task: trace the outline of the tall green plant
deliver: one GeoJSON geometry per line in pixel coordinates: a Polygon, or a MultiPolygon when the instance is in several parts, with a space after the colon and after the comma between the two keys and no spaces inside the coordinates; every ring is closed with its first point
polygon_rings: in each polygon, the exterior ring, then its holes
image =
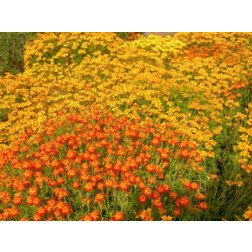
{"type": "Polygon", "coordinates": [[[0,75],[4,75],[7,72],[11,72],[12,74],[16,74],[23,71],[24,69],[23,54],[26,41],[30,39],[35,36],[36,33],[32,32],[0,32],[0,75]]]}

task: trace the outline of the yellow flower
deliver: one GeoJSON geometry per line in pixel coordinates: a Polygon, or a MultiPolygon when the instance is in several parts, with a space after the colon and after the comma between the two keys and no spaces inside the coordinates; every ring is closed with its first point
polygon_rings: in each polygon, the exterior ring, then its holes
{"type": "Polygon", "coordinates": [[[226,183],[230,186],[234,185],[234,182],[232,181],[226,181],[226,183]]]}
{"type": "Polygon", "coordinates": [[[217,179],[217,175],[216,174],[212,174],[209,176],[211,180],[217,179]]]}
{"type": "Polygon", "coordinates": [[[252,221],[252,206],[249,206],[248,209],[243,215],[244,218],[250,220],[248,221],[252,221]]]}
{"type": "Polygon", "coordinates": [[[243,185],[243,182],[242,181],[238,181],[234,183],[239,187],[243,185]]]}
{"type": "Polygon", "coordinates": [[[174,217],[167,215],[169,216],[163,215],[161,218],[162,221],[172,221],[172,218],[174,217]]]}

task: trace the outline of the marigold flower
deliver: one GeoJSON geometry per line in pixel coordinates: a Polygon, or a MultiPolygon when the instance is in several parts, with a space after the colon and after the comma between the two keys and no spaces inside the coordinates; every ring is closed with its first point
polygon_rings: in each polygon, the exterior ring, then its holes
{"type": "Polygon", "coordinates": [[[188,196],[183,196],[185,197],[182,197],[176,200],[175,203],[182,206],[187,207],[187,206],[189,203],[190,202],[188,196]]]}
{"type": "Polygon", "coordinates": [[[172,216],[167,215],[169,216],[163,215],[161,218],[162,221],[172,221],[172,216]]]}
{"type": "Polygon", "coordinates": [[[38,190],[39,189],[35,186],[31,187],[30,187],[28,191],[28,194],[32,196],[35,196],[37,194],[38,190]]]}
{"type": "Polygon", "coordinates": [[[160,139],[156,138],[155,138],[151,141],[151,145],[155,146],[159,146],[161,143],[160,139]]]}
{"type": "Polygon", "coordinates": [[[200,209],[207,211],[208,210],[208,206],[206,202],[199,202],[198,205],[200,209]]]}
{"type": "Polygon", "coordinates": [[[41,217],[45,215],[46,213],[46,211],[44,207],[39,207],[36,212],[36,214],[37,214],[41,217]]]}
{"type": "Polygon", "coordinates": [[[196,191],[198,190],[199,186],[199,184],[195,182],[191,182],[193,183],[190,183],[190,189],[192,189],[196,191]]]}
{"type": "Polygon", "coordinates": [[[158,208],[162,208],[164,204],[162,203],[161,199],[155,199],[153,202],[153,206],[158,208]]]}
{"type": "Polygon", "coordinates": [[[191,184],[192,183],[188,180],[186,180],[183,184],[185,188],[189,188],[191,184]]]}
{"type": "Polygon", "coordinates": [[[89,215],[88,215],[84,216],[85,217],[78,219],[81,221],[93,221],[93,218],[89,215]]]}
{"type": "Polygon", "coordinates": [[[28,145],[26,145],[22,147],[22,151],[25,152],[29,151],[29,149],[30,149],[28,145]]]}
{"type": "Polygon", "coordinates": [[[89,182],[85,184],[84,189],[85,191],[89,191],[90,192],[94,189],[95,185],[95,183],[91,182],[89,182]]]}
{"type": "Polygon", "coordinates": [[[73,182],[72,187],[73,188],[75,189],[80,188],[80,183],[78,181],[74,181],[76,182],[73,182]]]}
{"type": "Polygon", "coordinates": [[[23,199],[21,196],[17,196],[15,197],[14,198],[12,202],[14,203],[12,204],[19,205],[22,203],[23,199]]]}
{"type": "Polygon", "coordinates": [[[51,164],[51,167],[55,169],[56,168],[60,166],[60,161],[58,160],[53,160],[51,164]]]}
{"type": "Polygon", "coordinates": [[[61,209],[62,214],[65,215],[70,214],[72,212],[69,206],[66,205],[62,207],[64,208],[61,209]]]}
{"type": "Polygon", "coordinates": [[[178,196],[176,192],[173,191],[169,193],[169,196],[172,198],[176,199],[178,196]]]}
{"type": "Polygon", "coordinates": [[[24,161],[22,165],[22,168],[25,169],[25,170],[30,168],[31,166],[30,162],[28,161],[24,161]]]}
{"type": "Polygon", "coordinates": [[[138,201],[143,204],[146,203],[147,199],[147,197],[143,194],[138,197],[138,201]]]}
{"type": "Polygon", "coordinates": [[[72,150],[68,150],[67,155],[67,159],[74,159],[76,156],[76,152],[72,150]]]}
{"type": "Polygon", "coordinates": [[[250,220],[248,221],[252,221],[252,206],[249,206],[248,209],[243,215],[244,218],[250,220]]]}
{"type": "Polygon", "coordinates": [[[175,208],[173,211],[174,215],[179,216],[181,215],[181,209],[179,208],[175,208]]]}
{"type": "Polygon", "coordinates": [[[33,204],[33,205],[37,206],[41,203],[41,199],[40,199],[36,197],[34,197],[32,202],[33,204]]]}
{"type": "Polygon", "coordinates": [[[32,205],[33,203],[33,197],[32,196],[28,196],[26,200],[26,204],[28,205],[32,205]]]}
{"type": "Polygon", "coordinates": [[[115,212],[117,213],[111,218],[115,221],[122,221],[124,218],[124,213],[117,211],[119,212],[115,212]]]}
{"type": "Polygon", "coordinates": [[[153,221],[152,215],[152,211],[151,208],[146,209],[148,210],[143,210],[143,211],[138,213],[136,217],[139,218],[140,218],[144,221],[153,221]]]}
{"type": "Polygon", "coordinates": [[[195,193],[195,198],[199,200],[202,200],[206,198],[206,196],[205,195],[201,193],[197,193],[196,195],[195,193]]]}
{"type": "Polygon", "coordinates": [[[95,194],[95,198],[96,202],[99,202],[97,203],[102,202],[105,200],[105,194],[97,193],[99,194],[95,194]]]}

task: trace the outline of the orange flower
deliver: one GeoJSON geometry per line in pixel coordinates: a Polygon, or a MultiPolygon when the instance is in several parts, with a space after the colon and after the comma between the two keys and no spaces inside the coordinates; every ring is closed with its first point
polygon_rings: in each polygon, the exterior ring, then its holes
{"type": "Polygon", "coordinates": [[[57,183],[59,184],[63,184],[64,182],[64,178],[60,177],[57,178],[57,183]]]}
{"type": "Polygon", "coordinates": [[[119,183],[118,188],[121,190],[125,190],[123,191],[127,192],[129,186],[129,182],[127,181],[123,181],[119,183]]]}
{"type": "Polygon", "coordinates": [[[180,156],[183,158],[189,158],[191,153],[189,153],[191,152],[186,149],[185,149],[181,151],[180,156]]]}
{"type": "Polygon", "coordinates": [[[67,205],[66,205],[62,207],[61,211],[63,215],[66,215],[71,213],[72,212],[69,206],[67,205]]]}
{"type": "Polygon", "coordinates": [[[25,152],[26,152],[30,149],[28,145],[24,145],[22,148],[22,151],[25,152]]]}
{"type": "Polygon", "coordinates": [[[193,190],[197,191],[199,187],[199,184],[195,182],[192,182],[190,185],[190,189],[195,189],[193,190]]]}
{"type": "Polygon", "coordinates": [[[97,189],[101,191],[104,189],[105,185],[103,182],[99,182],[97,185],[97,189]]]}
{"type": "Polygon", "coordinates": [[[113,181],[109,179],[110,180],[106,180],[105,182],[105,186],[108,187],[113,188],[114,184],[114,182],[113,181]]]}
{"type": "Polygon", "coordinates": [[[24,161],[22,165],[22,168],[25,170],[29,169],[31,166],[30,162],[28,161],[24,161]]]}
{"type": "Polygon", "coordinates": [[[106,194],[97,193],[99,194],[95,194],[95,198],[96,202],[99,202],[97,203],[102,202],[106,199],[104,199],[105,195],[106,194]]]}
{"type": "Polygon", "coordinates": [[[33,199],[33,205],[37,206],[41,203],[41,199],[40,199],[36,197],[34,198],[33,199]]]}
{"type": "Polygon", "coordinates": [[[209,176],[211,180],[217,179],[217,175],[216,174],[212,174],[209,176]]]}
{"type": "Polygon", "coordinates": [[[147,197],[143,194],[138,197],[138,201],[143,204],[146,203],[147,199],[147,197]]]}
{"type": "Polygon", "coordinates": [[[80,183],[78,181],[74,181],[76,182],[73,182],[72,187],[73,188],[75,189],[80,188],[80,183]]]}
{"type": "Polygon", "coordinates": [[[150,184],[156,185],[154,184],[158,183],[156,182],[156,178],[154,177],[150,177],[147,182],[150,184]]]}
{"type": "Polygon", "coordinates": [[[159,199],[155,199],[153,202],[153,206],[158,208],[162,208],[163,206],[163,204],[161,200],[159,199]]]}
{"type": "Polygon", "coordinates": [[[186,180],[183,184],[183,185],[185,188],[189,188],[191,184],[192,183],[188,180],[186,180]]]}
{"type": "Polygon", "coordinates": [[[252,221],[252,206],[249,206],[247,211],[245,212],[243,216],[244,218],[250,220],[248,221],[252,221]]]}
{"type": "Polygon", "coordinates": [[[169,216],[163,215],[161,218],[162,221],[172,221],[172,217],[168,215],[169,216]]]}
{"type": "Polygon", "coordinates": [[[179,208],[175,208],[173,211],[174,215],[179,216],[181,215],[181,209],[179,208]]]}
{"type": "Polygon", "coordinates": [[[43,166],[41,161],[40,160],[36,160],[33,165],[34,165],[35,170],[40,170],[42,167],[43,166]]]}
{"type": "Polygon", "coordinates": [[[150,164],[146,166],[147,173],[148,172],[156,172],[156,165],[152,164],[150,164]]]}
{"type": "Polygon", "coordinates": [[[93,182],[89,182],[85,184],[84,189],[86,191],[90,192],[94,189],[95,185],[95,183],[93,182]]]}
{"type": "Polygon", "coordinates": [[[115,221],[122,221],[124,218],[124,213],[117,211],[119,212],[115,212],[117,213],[111,218],[115,221]]]}
{"type": "Polygon", "coordinates": [[[30,187],[28,191],[28,194],[32,196],[35,196],[37,194],[38,190],[39,189],[35,186],[31,187],[30,187]]]}
{"type": "Polygon", "coordinates": [[[182,206],[186,207],[189,203],[189,199],[188,196],[183,196],[185,197],[182,197],[176,200],[175,203],[182,206]]]}
{"type": "Polygon", "coordinates": [[[207,197],[205,195],[201,193],[197,193],[196,195],[195,193],[195,198],[199,200],[205,199],[207,197]]]}
{"type": "Polygon", "coordinates": [[[55,169],[56,168],[60,166],[60,164],[59,160],[53,160],[51,164],[51,167],[55,169]]]}
{"type": "Polygon", "coordinates": [[[198,204],[199,208],[206,211],[208,210],[208,206],[206,202],[201,202],[199,203],[198,204]]]}
{"type": "Polygon", "coordinates": [[[140,218],[144,221],[153,221],[153,220],[152,216],[151,218],[152,212],[151,208],[146,209],[148,210],[143,210],[143,211],[138,213],[136,216],[138,218],[140,218]]]}
{"type": "Polygon", "coordinates": [[[170,190],[170,189],[169,185],[165,184],[163,184],[164,192],[169,192],[170,190]]]}
{"type": "Polygon", "coordinates": [[[76,176],[76,171],[74,169],[71,169],[67,170],[67,176],[68,178],[72,178],[76,176]]]}
{"type": "Polygon", "coordinates": [[[78,219],[81,221],[93,221],[93,218],[89,215],[88,215],[84,216],[85,217],[78,219]]]}
{"type": "Polygon", "coordinates": [[[163,185],[158,185],[156,191],[157,189],[157,192],[161,194],[165,192],[165,189],[163,185]]]}
{"type": "Polygon", "coordinates": [[[63,199],[61,198],[65,197],[69,195],[69,191],[64,189],[65,188],[55,188],[53,191],[57,197],[59,199],[63,199]]]}
{"type": "Polygon", "coordinates": [[[173,191],[169,193],[169,196],[172,198],[176,199],[178,196],[176,192],[173,191]]]}
{"type": "Polygon", "coordinates": [[[36,212],[36,214],[37,214],[41,217],[45,215],[46,213],[46,211],[44,207],[39,207],[36,212]]]}
{"type": "Polygon", "coordinates": [[[156,138],[155,138],[151,141],[151,145],[156,146],[160,145],[161,143],[160,139],[156,138]]]}
{"type": "Polygon", "coordinates": [[[126,155],[126,151],[121,149],[119,150],[117,150],[116,154],[121,157],[122,156],[126,155]]]}
{"type": "Polygon", "coordinates": [[[67,159],[74,159],[76,156],[76,152],[72,150],[68,150],[67,155],[67,159]]]}
{"type": "Polygon", "coordinates": [[[226,181],[226,183],[230,186],[234,185],[234,182],[232,181],[226,181]]]}
{"type": "Polygon", "coordinates": [[[28,205],[32,205],[33,203],[33,197],[32,196],[28,196],[26,200],[26,204],[28,205]]]}
{"type": "Polygon", "coordinates": [[[15,197],[14,198],[12,202],[14,203],[12,204],[19,205],[22,203],[23,199],[21,196],[17,196],[15,197]]]}
{"type": "Polygon", "coordinates": [[[150,187],[145,187],[147,188],[144,188],[143,192],[147,197],[151,197],[153,193],[150,187]]]}
{"type": "Polygon", "coordinates": [[[23,173],[23,177],[27,179],[30,179],[28,178],[32,177],[33,173],[31,170],[27,170],[23,173]]]}
{"type": "Polygon", "coordinates": [[[99,216],[100,212],[98,211],[94,211],[90,213],[90,215],[94,221],[98,221],[99,220],[99,216]]]}

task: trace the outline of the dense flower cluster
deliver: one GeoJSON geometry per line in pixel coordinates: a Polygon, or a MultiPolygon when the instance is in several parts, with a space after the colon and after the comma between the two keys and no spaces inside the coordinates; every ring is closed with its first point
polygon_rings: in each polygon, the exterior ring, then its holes
{"type": "Polygon", "coordinates": [[[252,109],[251,80],[251,33],[176,33],[174,37],[144,36],[132,33],[130,41],[124,41],[114,33],[40,33],[34,40],[27,43],[25,53],[25,72],[16,76],[8,74],[0,78],[0,218],[4,220],[12,219],[45,220],[218,220],[225,219],[236,220],[249,215],[245,213],[252,201],[251,194],[252,109]]]}
{"type": "Polygon", "coordinates": [[[236,120],[243,121],[244,125],[243,125],[239,128],[240,136],[240,140],[235,148],[236,149],[238,149],[240,153],[239,154],[241,158],[240,157],[239,164],[240,162],[242,168],[248,173],[252,172],[252,121],[252,103],[248,103],[248,108],[245,109],[245,114],[239,113],[235,116],[236,120]]]}
{"type": "Polygon", "coordinates": [[[180,133],[175,131],[168,127],[162,127],[151,122],[131,121],[124,117],[117,118],[110,113],[95,111],[88,115],[72,114],[58,115],[56,120],[46,122],[44,129],[36,133],[30,131],[22,135],[12,148],[1,152],[1,188],[5,190],[1,191],[1,201],[4,208],[0,218],[4,220],[14,219],[53,220],[111,220],[109,219],[120,220],[124,219],[131,220],[142,218],[143,214],[139,215],[139,211],[144,211],[147,206],[152,205],[152,213],[149,217],[157,220],[166,219],[166,213],[174,219],[188,219],[197,213],[198,217],[208,209],[204,194],[202,194],[200,184],[194,181],[188,181],[189,173],[196,178],[199,173],[191,168],[199,166],[202,160],[198,160],[199,154],[195,146],[180,133]],[[170,163],[178,169],[176,170],[169,169],[170,163]]]}

